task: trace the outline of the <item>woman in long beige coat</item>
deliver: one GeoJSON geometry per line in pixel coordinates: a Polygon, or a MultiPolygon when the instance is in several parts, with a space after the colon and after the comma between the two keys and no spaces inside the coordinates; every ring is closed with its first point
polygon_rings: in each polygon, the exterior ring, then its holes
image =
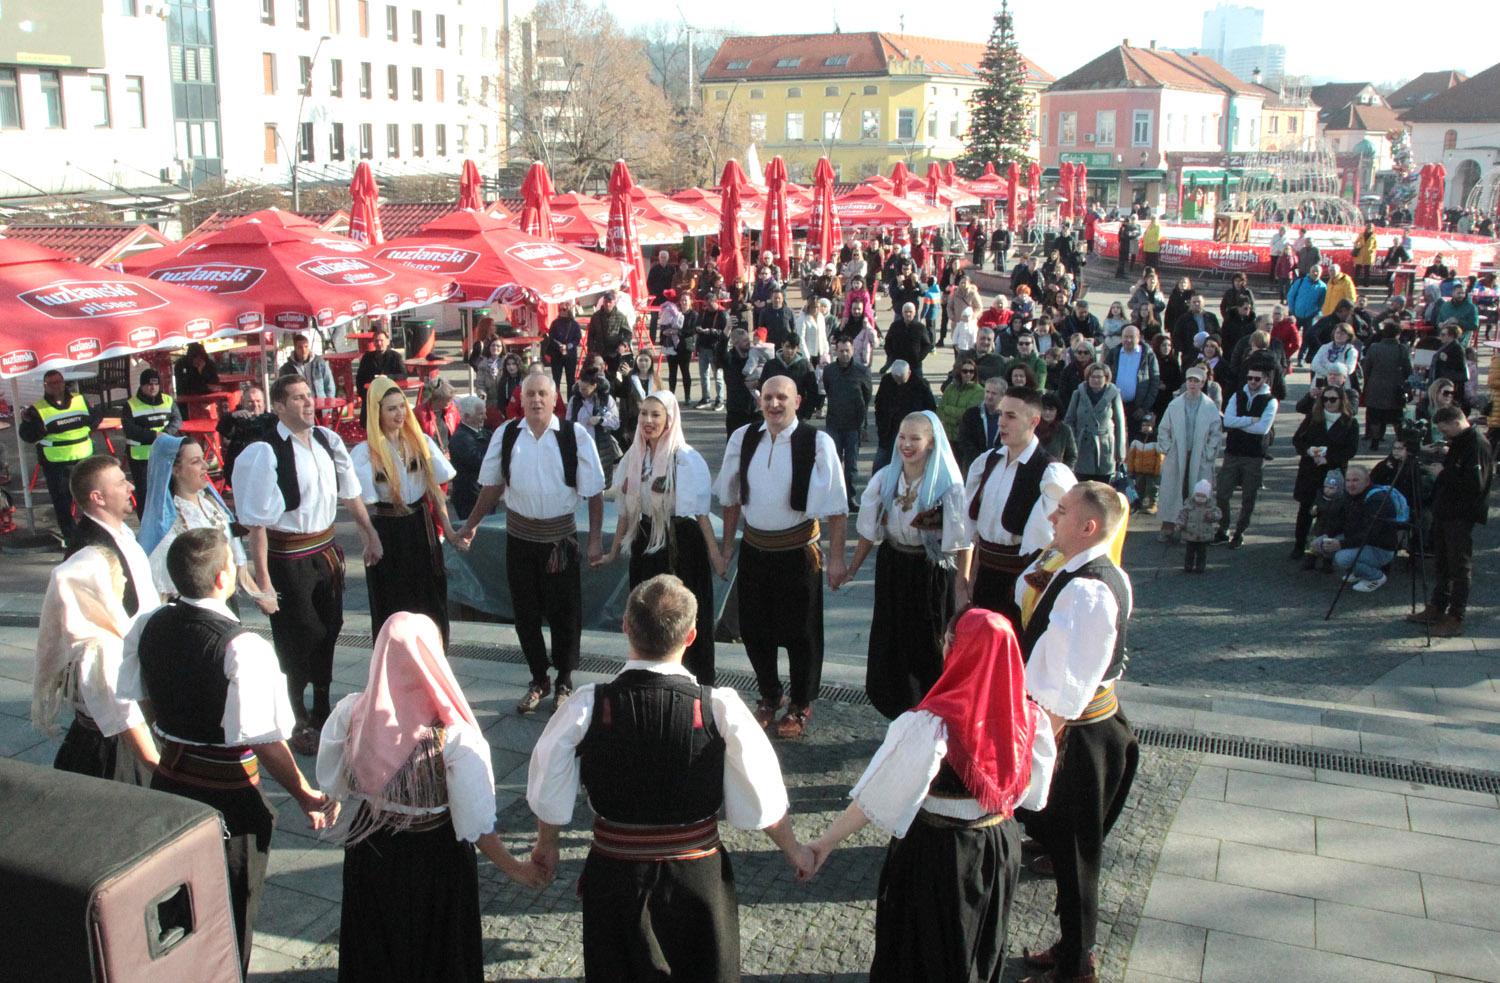
{"type": "MultiPolygon", "coordinates": [[[[1175,517],[1199,480],[1213,481],[1223,442],[1222,414],[1216,401],[1204,394],[1205,370],[1195,366],[1185,373],[1184,391],[1169,403],[1157,428],[1157,449],[1164,455],[1158,499],[1159,515],[1175,517]]],[[[1162,537],[1165,541],[1176,537],[1175,523],[1162,521],[1162,537]]]]}

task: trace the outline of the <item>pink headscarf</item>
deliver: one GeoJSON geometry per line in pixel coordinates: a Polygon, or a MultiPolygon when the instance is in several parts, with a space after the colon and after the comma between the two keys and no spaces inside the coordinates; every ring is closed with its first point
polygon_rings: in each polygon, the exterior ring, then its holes
{"type": "MultiPolygon", "coordinates": [[[[440,632],[429,616],[399,611],[387,620],[376,641],[367,686],[352,709],[345,752],[345,765],[356,781],[357,789],[376,809],[386,799],[387,786],[406,763],[432,725],[451,726],[463,721],[477,728],[477,720],[453,674],[443,650],[440,632]]],[[[388,801],[399,802],[400,796],[392,796],[388,801]]]]}
{"type": "Polygon", "coordinates": [[[640,481],[648,449],[638,421],[635,438],[616,468],[614,482],[618,502],[633,540],[635,525],[642,513],[652,520],[652,535],[647,550],[659,549],[664,542],[674,514],[676,459],[678,451],[687,447],[680,421],[680,408],[673,392],[665,390],[651,392],[645,401],[655,400],[664,407],[666,418],[665,425],[650,449],[652,484],[655,488],[643,488],[640,481]]]}

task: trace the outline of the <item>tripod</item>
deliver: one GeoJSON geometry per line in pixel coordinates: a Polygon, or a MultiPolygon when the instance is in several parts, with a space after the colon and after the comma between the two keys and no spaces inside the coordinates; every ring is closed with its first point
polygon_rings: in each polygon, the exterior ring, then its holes
{"type": "MultiPolygon", "coordinates": [[[[1422,597],[1425,601],[1428,589],[1425,573],[1425,540],[1421,524],[1421,483],[1415,461],[1417,456],[1409,450],[1408,454],[1392,477],[1385,499],[1389,501],[1392,492],[1396,491],[1409,469],[1414,476],[1413,491],[1409,505],[1411,512],[1409,519],[1404,525],[1408,534],[1407,546],[1410,563],[1409,572],[1411,612],[1415,614],[1418,596],[1417,582],[1420,577],[1422,597]],[[1412,547],[1414,541],[1417,549],[1413,552],[1412,547]]],[[[1325,615],[1324,621],[1330,620],[1336,607],[1364,553],[1369,541],[1368,535],[1344,575],[1325,615]]],[[[1427,646],[1431,647],[1431,624],[1425,624],[1427,646]]],[[[1387,521],[1378,518],[1378,513],[1372,523],[1387,521]]]]}

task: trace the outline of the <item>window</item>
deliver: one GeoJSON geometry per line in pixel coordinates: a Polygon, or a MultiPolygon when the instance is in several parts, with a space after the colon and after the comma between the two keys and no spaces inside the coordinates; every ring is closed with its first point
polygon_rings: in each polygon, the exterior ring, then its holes
{"type": "Polygon", "coordinates": [[[273,165],[278,163],[277,128],[275,124],[265,124],[263,130],[263,163],[273,165]]]}
{"type": "Polygon", "coordinates": [[[445,74],[443,69],[434,69],[434,84],[433,89],[436,102],[442,102],[445,100],[445,74]]]}
{"type": "Polygon", "coordinates": [[[275,0],[261,0],[261,14],[260,19],[263,24],[271,25],[275,25],[275,0]]]}
{"type": "Polygon", "coordinates": [[[99,128],[108,128],[112,126],[109,86],[107,76],[93,75],[90,78],[91,97],[94,113],[94,127],[99,128]]]}
{"type": "Polygon", "coordinates": [[[1230,133],[1229,137],[1231,147],[1239,141],[1240,129],[1240,118],[1237,116],[1229,118],[1229,127],[1230,133]]]}
{"type": "MultiPolygon", "coordinates": [[[[789,58],[782,58],[777,61],[775,67],[781,69],[794,68],[799,67],[802,59],[799,57],[791,57],[789,58]]],[[[748,68],[748,61],[746,65],[748,68]]]]}
{"type": "Polygon", "coordinates": [[[1132,116],[1132,147],[1150,147],[1153,143],[1153,113],[1148,110],[1134,110],[1132,116]]]}
{"type": "Polygon", "coordinates": [[[1102,147],[1113,147],[1115,143],[1116,115],[1114,110],[1096,112],[1095,131],[1095,145],[1102,147]]]}
{"type": "Polygon", "coordinates": [[[907,141],[914,140],[916,135],[916,117],[915,110],[910,108],[898,109],[898,128],[897,139],[907,141]]]}
{"type": "Polygon", "coordinates": [[[949,137],[956,138],[960,137],[962,132],[961,125],[961,115],[959,110],[956,109],[952,111],[949,122],[949,137]]]}
{"type": "Polygon", "coordinates": [[[369,0],[356,0],[357,24],[358,32],[360,37],[365,38],[369,38],[369,0]]]}
{"type": "Polygon", "coordinates": [[[840,90],[838,86],[835,85],[825,86],[825,97],[836,97],[840,95],[840,90]]]}
{"type": "Polygon", "coordinates": [[[45,128],[63,128],[65,124],[64,105],[59,71],[45,70],[38,73],[42,91],[45,114],[45,128]]]}
{"type": "MultiPolygon", "coordinates": [[[[1273,114],[1268,120],[1267,130],[1268,134],[1275,134],[1279,133],[1279,124],[1280,118],[1273,114]]],[[[1170,132],[1170,119],[1169,117],[1168,126],[1170,132]]]]}
{"type": "MultiPolygon", "coordinates": [[[[444,14],[435,14],[434,33],[436,46],[441,48],[446,46],[446,19],[444,14]]],[[[443,155],[440,151],[439,156],[443,155]]]]}
{"type": "Polygon", "coordinates": [[[386,130],[387,158],[400,158],[400,131],[399,124],[387,124],[386,130]]]}
{"type": "MultiPolygon", "coordinates": [[[[411,29],[412,43],[415,45],[422,45],[423,23],[421,10],[411,10],[411,29]]],[[[414,144],[414,156],[421,156],[414,144]]]]}
{"type": "Polygon", "coordinates": [[[1047,114],[1039,112],[1037,116],[1037,136],[1040,145],[1045,146],[1047,143],[1047,114]]]}
{"type": "Polygon", "coordinates": [[[367,160],[373,158],[373,126],[369,123],[363,123],[359,125],[360,143],[360,158],[367,160]]]}
{"type": "MultiPolygon", "coordinates": [[[[146,125],[143,76],[125,76],[125,96],[123,103],[126,128],[143,129],[146,125]]],[[[0,91],[3,91],[3,78],[0,78],[0,91]]],[[[0,95],[1,102],[4,95],[0,95]]]]}
{"type": "Polygon", "coordinates": [[[804,139],[804,113],[797,113],[787,113],[785,117],[785,140],[790,141],[800,141],[804,139]]]}
{"type": "Polygon", "coordinates": [[[359,91],[360,98],[367,99],[372,98],[372,68],[371,64],[367,62],[362,62],[360,68],[359,91]]]}
{"type": "Polygon", "coordinates": [[[315,160],[315,146],[314,141],[315,135],[313,122],[299,123],[299,135],[298,160],[304,162],[311,162],[315,160]]]}
{"type": "Polygon", "coordinates": [[[823,118],[823,140],[828,142],[837,141],[841,138],[841,113],[834,111],[825,111],[823,118]]]}
{"type": "Polygon", "coordinates": [[[415,101],[422,101],[423,97],[423,77],[421,67],[414,66],[411,71],[412,99],[415,101]]]}
{"type": "Polygon", "coordinates": [[[851,56],[846,54],[826,57],[823,63],[825,67],[844,67],[849,64],[851,56]]]}
{"type": "Polygon", "coordinates": [[[1041,130],[1042,120],[1041,115],[1039,111],[1034,111],[1029,124],[1029,134],[1034,139],[1039,139],[1041,130]]]}
{"type": "Polygon", "coordinates": [[[749,116],[749,129],[751,141],[764,142],[766,138],[766,126],[767,118],[765,113],[751,113],[749,116]]]}
{"type": "Polygon", "coordinates": [[[1164,142],[1171,142],[1173,138],[1175,121],[1175,114],[1166,114],[1163,135],[1164,142]]]}
{"type": "Polygon", "coordinates": [[[310,30],[310,19],[309,0],[295,0],[295,10],[297,26],[301,29],[306,30],[310,30]]]}
{"type": "Polygon", "coordinates": [[[1206,144],[1208,141],[1208,123],[1209,117],[1205,115],[1200,117],[1200,123],[1199,140],[1200,144],[1206,144]]]}
{"type": "Polygon", "coordinates": [[[764,99],[764,89],[752,88],[749,92],[749,98],[753,100],[764,99]]]}
{"type": "Polygon", "coordinates": [[[273,96],[276,92],[276,57],[274,53],[264,52],[262,56],[263,80],[263,94],[273,96]]]}
{"type": "Polygon", "coordinates": [[[788,98],[800,98],[802,94],[800,87],[788,87],[786,94],[788,98]]]}
{"type": "Polygon", "coordinates": [[[330,59],[330,95],[336,98],[341,98],[343,94],[343,65],[341,59],[330,59]]]}
{"type": "Polygon", "coordinates": [[[330,34],[336,34],[340,32],[341,28],[341,17],[340,0],[328,0],[328,21],[330,34]]]}
{"type": "Polygon", "coordinates": [[[1290,134],[1296,134],[1298,131],[1298,117],[1294,115],[1287,118],[1287,132],[1290,134]]]}
{"type": "Polygon", "coordinates": [[[1058,145],[1063,146],[1075,146],[1077,142],[1077,112],[1060,112],[1058,119],[1058,145]]]}
{"type": "Polygon", "coordinates": [[[731,71],[741,71],[749,68],[750,64],[750,60],[732,60],[726,64],[726,70],[731,71]]]}
{"type": "Polygon", "coordinates": [[[386,23],[386,35],[388,40],[394,42],[398,40],[398,20],[397,7],[388,4],[385,9],[386,23]]]}
{"type": "Polygon", "coordinates": [[[411,139],[412,155],[419,158],[424,156],[424,128],[422,123],[413,123],[411,130],[411,139]]]}
{"type": "Polygon", "coordinates": [[[1211,132],[1215,141],[1222,145],[1224,137],[1224,130],[1222,118],[1218,115],[1214,113],[1212,120],[1211,132]]]}
{"type": "Polygon", "coordinates": [[[14,68],[2,68],[0,72],[0,129],[19,129],[22,125],[22,119],[16,71],[14,68]]]}
{"type": "Polygon", "coordinates": [[[300,94],[305,95],[310,94],[311,90],[312,60],[310,56],[299,56],[299,79],[300,77],[299,90],[300,94]]]}
{"type": "Polygon", "coordinates": [[[1452,150],[1456,149],[1458,136],[1456,130],[1451,129],[1444,131],[1443,140],[1443,150],[1452,150]]]}
{"type": "MultiPolygon", "coordinates": [[[[466,52],[466,29],[464,24],[458,24],[458,35],[457,42],[458,52],[462,57],[466,52]]],[[[461,154],[464,151],[460,150],[461,154]]]]}
{"type": "Polygon", "coordinates": [[[861,93],[866,96],[871,96],[878,95],[878,87],[875,85],[864,85],[861,93]]]}
{"type": "Polygon", "coordinates": [[[393,65],[388,65],[387,76],[387,91],[388,99],[394,101],[399,99],[399,79],[397,66],[393,65]]]}
{"type": "Polygon", "coordinates": [[[718,89],[714,91],[714,101],[725,101],[728,97],[728,92],[723,89],[718,89]]]}
{"type": "Polygon", "coordinates": [[[938,127],[938,122],[935,113],[928,119],[927,126],[927,138],[934,141],[937,137],[938,127]]]}
{"type": "Polygon", "coordinates": [[[339,122],[331,123],[330,138],[330,160],[337,161],[343,161],[345,157],[344,124],[339,122]]]}
{"type": "Polygon", "coordinates": [[[437,156],[442,157],[447,155],[446,125],[438,122],[435,126],[434,140],[435,144],[435,152],[437,156]]]}
{"type": "Polygon", "coordinates": [[[457,78],[457,98],[459,105],[468,105],[468,87],[466,77],[460,74],[457,78]]]}
{"type": "Polygon", "coordinates": [[[861,128],[860,139],[867,141],[877,141],[881,139],[881,114],[879,110],[866,109],[861,112],[861,128]]]}

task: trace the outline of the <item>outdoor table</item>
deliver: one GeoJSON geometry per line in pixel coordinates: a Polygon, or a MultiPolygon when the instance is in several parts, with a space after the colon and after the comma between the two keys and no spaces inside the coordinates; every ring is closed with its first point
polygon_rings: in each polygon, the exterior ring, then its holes
{"type": "Polygon", "coordinates": [[[437,374],[442,365],[450,364],[455,360],[444,357],[420,357],[403,359],[408,373],[421,379],[429,378],[437,374]]]}
{"type": "Polygon", "coordinates": [[[353,341],[358,343],[358,351],[362,353],[367,347],[369,342],[373,340],[374,332],[349,332],[345,336],[348,340],[353,341]]]}
{"type": "Polygon", "coordinates": [[[222,445],[215,421],[206,419],[190,419],[184,420],[179,429],[179,434],[195,436],[204,446],[205,455],[209,462],[211,474],[216,473],[218,477],[211,477],[215,487],[222,491],[224,483],[222,445]]]}
{"type": "Polygon", "coordinates": [[[1408,295],[1412,288],[1418,272],[1416,266],[1403,264],[1393,268],[1391,296],[1399,295],[1408,295]]]}
{"type": "Polygon", "coordinates": [[[350,406],[350,400],[341,397],[319,398],[313,402],[319,425],[331,428],[346,407],[350,406]]]}
{"type": "Polygon", "coordinates": [[[176,397],[176,401],[183,406],[185,420],[202,420],[216,421],[218,417],[218,405],[222,402],[227,403],[231,395],[238,396],[237,391],[233,393],[227,392],[212,392],[201,394],[180,395],[176,397]]]}
{"type": "Polygon", "coordinates": [[[323,356],[335,379],[337,387],[343,391],[346,397],[351,398],[355,396],[355,363],[362,357],[363,353],[357,352],[330,353],[323,356]]]}
{"type": "Polygon", "coordinates": [[[526,349],[542,342],[542,335],[518,335],[508,337],[500,336],[503,347],[507,352],[514,350],[518,351],[526,349]]]}

